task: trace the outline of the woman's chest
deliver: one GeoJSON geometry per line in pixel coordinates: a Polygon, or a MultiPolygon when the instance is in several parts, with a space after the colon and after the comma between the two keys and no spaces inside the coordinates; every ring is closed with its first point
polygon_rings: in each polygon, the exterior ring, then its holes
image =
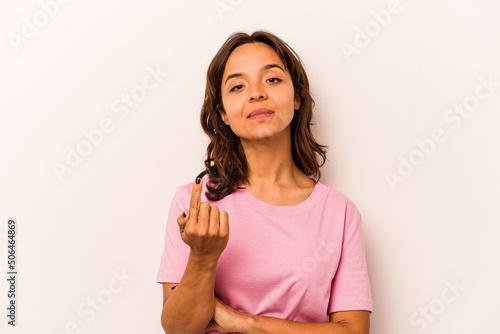
{"type": "Polygon", "coordinates": [[[339,262],[342,243],[342,229],[335,228],[335,224],[326,224],[313,215],[304,215],[300,217],[267,217],[257,215],[253,216],[249,215],[241,219],[236,218],[230,219],[230,231],[229,242],[219,260],[219,279],[224,279],[228,285],[236,281],[240,284],[253,284],[258,281],[264,284],[274,284],[287,280],[290,285],[315,283],[326,284],[333,278],[339,262]]]}

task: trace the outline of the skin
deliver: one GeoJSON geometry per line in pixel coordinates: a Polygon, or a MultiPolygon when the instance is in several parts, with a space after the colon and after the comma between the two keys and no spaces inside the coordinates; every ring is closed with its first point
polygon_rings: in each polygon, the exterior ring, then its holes
{"type": "Polygon", "coordinates": [[[227,244],[229,236],[229,218],[227,212],[219,211],[217,207],[205,202],[201,204],[202,181],[198,184],[194,183],[191,197],[189,210],[184,211],[185,217],[181,214],[177,220],[182,240],[191,247],[184,275],[178,284],[163,283],[163,309],[161,317],[162,326],[166,333],[198,334],[203,332],[214,315],[215,309],[215,298],[214,294],[215,272],[218,259],[227,244]],[[176,285],[176,290],[170,289],[176,285]]]}
{"type": "Polygon", "coordinates": [[[223,76],[221,92],[224,108],[220,113],[223,120],[240,139],[246,156],[249,168],[248,178],[249,182],[243,185],[256,197],[273,205],[295,205],[300,203],[308,197],[313,190],[315,185],[313,181],[298,169],[294,164],[291,153],[291,129],[290,125],[294,115],[294,111],[300,108],[300,99],[295,95],[291,76],[274,50],[265,44],[259,43],[252,43],[243,45],[235,49],[228,59],[223,76]],[[248,115],[254,110],[262,107],[271,109],[274,113],[268,119],[256,121],[248,119],[248,115]],[[265,70],[265,65],[279,65],[265,70]],[[240,73],[240,76],[232,77],[234,73],[240,73]]]}
{"type": "MultiPolygon", "coordinates": [[[[224,109],[220,111],[221,118],[241,140],[249,166],[248,181],[245,186],[255,197],[274,205],[297,205],[306,199],[314,189],[315,183],[295,166],[291,152],[290,124],[296,111],[300,106],[300,99],[295,95],[291,76],[274,50],[265,44],[252,43],[240,46],[233,51],[226,64],[221,90],[224,109]],[[256,108],[268,108],[272,113],[263,119],[253,119],[248,117],[256,108]]],[[[329,314],[329,323],[311,323],[290,321],[277,318],[251,315],[235,310],[214,296],[215,267],[229,237],[229,218],[227,213],[207,203],[201,203],[202,182],[193,184],[191,203],[185,217],[179,215],[178,222],[182,238],[191,248],[186,271],[180,283],[163,283],[164,302],[162,325],[167,333],[199,334],[204,331],[217,330],[224,333],[233,332],[258,334],[273,333],[296,333],[369,334],[369,311],[343,311],[329,314]]]]}

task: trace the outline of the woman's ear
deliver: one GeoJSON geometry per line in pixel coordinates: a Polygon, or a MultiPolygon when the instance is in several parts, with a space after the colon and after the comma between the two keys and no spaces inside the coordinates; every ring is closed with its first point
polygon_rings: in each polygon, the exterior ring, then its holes
{"type": "Polygon", "coordinates": [[[221,117],[223,122],[227,125],[229,125],[229,120],[228,120],[226,112],[219,107],[219,105],[217,105],[217,109],[219,110],[220,117],[221,117]]]}
{"type": "Polygon", "coordinates": [[[221,108],[218,109],[220,114],[223,121],[226,125],[229,125],[229,121],[227,117],[227,115],[224,110],[223,112],[223,110],[219,109],[221,108]]]}
{"type": "Polygon", "coordinates": [[[299,96],[296,93],[294,100],[294,110],[296,110],[300,109],[301,104],[301,100],[299,96]]]}

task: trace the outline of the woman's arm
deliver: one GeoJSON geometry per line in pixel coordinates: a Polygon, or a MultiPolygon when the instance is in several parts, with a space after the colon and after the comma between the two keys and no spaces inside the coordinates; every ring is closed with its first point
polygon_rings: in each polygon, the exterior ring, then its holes
{"type": "Polygon", "coordinates": [[[217,262],[210,264],[202,258],[196,256],[191,253],[183,276],[179,284],[163,284],[164,302],[161,318],[163,328],[167,334],[174,334],[178,333],[187,334],[201,334],[212,318],[215,309],[214,298],[215,267],[217,262]],[[170,289],[175,285],[175,290],[170,289]]]}
{"type": "Polygon", "coordinates": [[[252,315],[238,311],[228,306],[218,299],[216,299],[216,306],[214,318],[206,330],[218,330],[222,332],[240,332],[246,334],[278,334],[282,333],[291,334],[369,334],[369,323],[370,311],[347,311],[331,313],[329,317],[330,322],[322,323],[314,323],[291,321],[272,317],[258,316],[252,315]]]}
{"type": "Polygon", "coordinates": [[[213,316],[215,308],[214,293],[215,273],[218,260],[228,241],[229,229],[228,214],[224,211],[219,212],[218,208],[205,202],[201,204],[202,183],[200,178],[193,185],[189,212],[185,211],[177,220],[182,240],[191,248],[185,271],[179,283],[174,290],[170,289],[176,284],[163,284],[164,300],[161,322],[166,334],[198,334],[202,333],[213,316]]]}
{"type": "Polygon", "coordinates": [[[369,334],[369,311],[344,311],[341,316],[335,313],[330,314],[330,322],[324,323],[310,323],[285,320],[277,318],[258,316],[251,316],[249,319],[248,331],[243,333],[260,334],[277,334],[281,333],[294,334],[327,334],[369,334]]]}

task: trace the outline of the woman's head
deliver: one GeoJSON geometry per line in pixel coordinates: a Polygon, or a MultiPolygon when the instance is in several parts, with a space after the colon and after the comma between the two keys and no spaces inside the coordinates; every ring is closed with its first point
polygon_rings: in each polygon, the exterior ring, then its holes
{"type": "Polygon", "coordinates": [[[264,144],[274,141],[281,143],[283,148],[290,150],[290,130],[295,111],[300,109],[300,99],[295,92],[291,75],[273,48],[263,43],[247,43],[235,48],[227,60],[222,80],[220,113],[225,124],[229,126],[234,134],[238,136],[246,153],[249,146],[253,146],[253,142],[257,141],[264,144]]]}
{"type": "MultiPolygon", "coordinates": [[[[210,138],[210,142],[207,148],[207,158],[205,162],[205,169],[199,176],[209,174],[208,192],[207,197],[212,200],[218,200],[236,190],[241,183],[246,180],[248,170],[245,155],[240,139],[222,119],[226,114],[224,103],[225,92],[221,91],[224,86],[223,77],[228,60],[232,54],[238,47],[251,43],[260,43],[265,45],[262,49],[272,49],[280,60],[289,76],[293,89],[293,103],[294,109],[290,126],[292,149],[292,156],[295,164],[305,175],[315,175],[319,181],[320,175],[319,167],[326,161],[325,146],[319,144],[315,141],[310,129],[314,102],[310,94],[308,79],[299,57],[286,43],[273,34],[263,31],[257,31],[250,35],[241,32],[231,35],[222,46],[213,59],[208,69],[205,97],[201,112],[201,126],[210,138]],[[322,160],[321,165],[317,160],[317,153],[322,160]]],[[[245,49],[240,47],[239,51],[245,49]]]]}

